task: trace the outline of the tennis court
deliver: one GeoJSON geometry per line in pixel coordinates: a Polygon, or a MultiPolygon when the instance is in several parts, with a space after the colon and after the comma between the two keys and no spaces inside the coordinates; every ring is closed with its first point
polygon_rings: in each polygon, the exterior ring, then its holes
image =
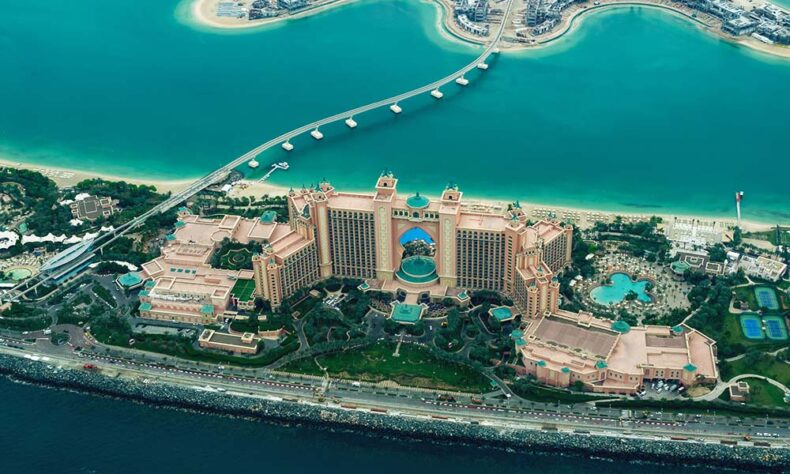
{"type": "Polygon", "coordinates": [[[755,295],[759,306],[771,310],[779,310],[779,304],[777,296],[774,290],[769,287],[760,286],[755,288],[755,295]]]}
{"type": "Polygon", "coordinates": [[[783,341],[788,340],[788,332],[784,317],[780,316],[765,316],[763,319],[765,323],[767,337],[772,340],[776,340],[783,341]]]}
{"type": "Polygon", "coordinates": [[[766,339],[762,329],[762,321],[758,315],[751,313],[745,313],[740,316],[740,324],[745,337],[752,340],[759,340],[766,339]]]}

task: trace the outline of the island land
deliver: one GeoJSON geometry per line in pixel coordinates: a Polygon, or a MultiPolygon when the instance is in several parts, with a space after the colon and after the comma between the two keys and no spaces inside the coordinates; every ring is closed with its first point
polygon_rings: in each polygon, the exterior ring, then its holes
{"type": "MultiPolygon", "coordinates": [[[[485,44],[489,39],[489,33],[505,22],[504,34],[500,46],[504,50],[521,50],[545,46],[554,42],[581,25],[581,16],[614,8],[639,6],[662,9],[676,14],[708,32],[730,42],[778,57],[790,58],[789,13],[766,1],[758,5],[748,0],[723,0],[717,3],[713,0],[687,1],[661,0],[619,0],[577,1],[511,0],[515,3],[506,19],[506,2],[434,0],[426,0],[436,4],[442,11],[436,24],[442,33],[472,44],[485,44]],[[783,28],[787,31],[774,38],[768,38],[783,28]]],[[[216,28],[255,28],[291,19],[301,18],[354,2],[356,0],[323,0],[296,2],[301,6],[291,9],[285,8],[281,2],[249,1],[238,3],[238,10],[233,13],[219,13],[228,2],[221,0],[193,0],[191,11],[193,20],[200,25],[216,28]],[[271,13],[264,16],[250,14],[261,9],[271,13]]]]}

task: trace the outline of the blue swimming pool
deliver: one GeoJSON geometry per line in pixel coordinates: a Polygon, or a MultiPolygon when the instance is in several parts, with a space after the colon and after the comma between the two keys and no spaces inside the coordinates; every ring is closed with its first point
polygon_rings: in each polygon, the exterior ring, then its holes
{"type": "Polygon", "coordinates": [[[640,280],[636,281],[632,280],[630,276],[624,273],[615,273],[610,276],[610,284],[600,286],[593,289],[590,294],[591,298],[597,303],[604,305],[609,305],[618,303],[624,300],[631,290],[637,294],[636,300],[646,303],[650,302],[651,298],[647,291],[648,280],[640,280]]]}

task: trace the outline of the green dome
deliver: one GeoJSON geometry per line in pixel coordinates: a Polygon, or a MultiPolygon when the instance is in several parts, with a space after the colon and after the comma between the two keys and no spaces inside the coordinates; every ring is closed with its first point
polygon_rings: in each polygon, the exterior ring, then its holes
{"type": "Polygon", "coordinates": [[[620,320],[619,320],[612,323],[611,328],[615,331],[619,332],[623,334],[628,333],[630,330],[630,325],[624,321],[620,320]]]}
{"type": "Polygon", "coordinates": [[[408,198],[406,201],[407,206],[414,209],[419,209],[426,208],[430,204],[430,200],[426,197],[422,196],[418,193],[408,198]]]}
{"type": "Polygon", "coordinates": [[[118,278],[118,282],[124,287],[129,288],[141,284],[143,280],[140,274],[135,272],[130,272],[122,275],[118,278]]]}

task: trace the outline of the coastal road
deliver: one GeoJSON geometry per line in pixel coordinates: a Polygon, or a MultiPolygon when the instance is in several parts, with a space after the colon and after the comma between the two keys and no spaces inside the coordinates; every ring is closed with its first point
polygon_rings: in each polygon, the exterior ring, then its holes
{"type": "Polygon", "coordinates": [[[594,435],[667,439],[671,436],[687,437],[690,442],[719,443],[723,440],[738,441],[742,444],[752,444],[741,440],[743,435],[750,434],[755,440],[765,439],[775,446],[788,446],[790,431],[786,422],[780,425],[734,426],[725,422],[724,418],[688,417],[684,420],[654,420],[618,419],[619,410],[598,409],[594,412],[560,404],[554,409],[534,409],[502,405],[479,405],[461,402],[440,402],[430,395],[430,391],[401,391],[365,384],[334,381],[327,391],[319,396],[318,391],[322,386],[320,379],[310,379],[273,372],[267,377],[254,378],[135,362],[96,355],[79,357],[62,349],[45,354],[40,344],[30,345],[23,349],[0,344],[0,352],[19,357],[29,356],[47,357],[50,365],[78,370],[87,362],[94,364],[107,376],[117,376],[149,383],[173,384],[201,391],[223,391],[229,396],[245,396],[273,400],[283,399],[308,404],[315,404],[338,409],[371,411],[386,410],[388,414],[436,419],[438,421],[487,424],[504,428],[534,429],[538,431],[549,424],[560,431],[588,431],[594,435]],[[756,433],[769,433],[778,437],[765,436],[760,437],[756,433]]]}

